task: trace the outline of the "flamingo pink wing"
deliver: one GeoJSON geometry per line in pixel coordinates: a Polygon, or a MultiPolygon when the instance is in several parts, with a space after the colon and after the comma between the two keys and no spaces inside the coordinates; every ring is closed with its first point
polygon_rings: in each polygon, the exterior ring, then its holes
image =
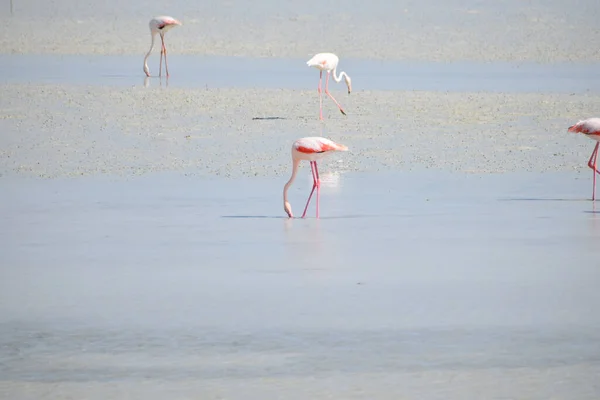
{"type": "Polygon", "coordinates": [[[302,153],[308,154],[321,153],[329,151],[333,151],[340,150],[340,146],[333,142],[321,140],[311,139],[306,139],[297,142],[296,146],[296,150],[302,153]]]}
{"type": "Polygon", "coordinates": [[[568,128],[568,132],[598,135],[600,134],[600,118],[594,118],[580,121],[576,124],[568,128]]]}

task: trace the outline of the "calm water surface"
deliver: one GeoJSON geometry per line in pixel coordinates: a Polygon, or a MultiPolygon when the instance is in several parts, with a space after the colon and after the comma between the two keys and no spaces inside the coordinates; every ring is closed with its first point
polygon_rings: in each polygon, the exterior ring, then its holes
{"type": "MultiPolygon", "coordinates": [[[[305,59],[277,59],[263,58],[182,56],[173,54],[169,59],[171,75],[170,79],[155,77],[146,79],[141,69],[143,58],[130,56],[63,56],[41,55],[0,55],[0,75],[3,83],[28,83],[125,86],[204,87],[270,88],[315,89],[318,82],[318,71],[307,68],[305,59]]],[[[549,65],[530,63],[489,63],[457,62],[451,63],[403,62],[345,59],[340,62],[338,73],[345,70],[353,77],[353,90],[415,90],[468,92],[477,91],[512,93],[544,92],[549,93],[600,93],[600,67],[595,64],[562,63],[549,65]]]]}
{"type": "MultiPolygon", "coordinates": [[[[572,393],[563,398],[592,399],[598,392],[597,374],[600,366],[600,247],[600,220],[592,203],[584,198],[590,190],[588,175],[562,174],[463,175],[418,173],[396,174],[340,174],[323,173],[322,220],[282,218],[281,187],[286,178],[234,180],[204,179],[167,174],[127,179],[89,178],[46,181],[2,179],[0,185],[5,196],[0,209],[0,313],[0,387],[13,398],[27,398],[22,385],[82,385],[91,393],[118,396],[107,388],[121,388],[120,396],[148,381],[168,385],[144,397],[160,398],[175,387],[182,391],[192,381],[213,395],[223,388],[239,388],[230,398],[261,398],[279,378],[279,394],[316,395],[311,389],[328,387],[334,398],[351,381],[364,382],[355,398],[369,398],[368,392],[386,399],[402,383],[409,398],[462,398],[478,391],[463,385],[457,393],[446,386],[453,374],[501,374],[477,390],[487,393],[515,370],[524,376],[512,386],[519,393],[527,393],[540,370],[539,384],[552,393],[572,393]],[[439,377],[445,383],[432,395],[427,388],[439,377]],[[556,383],[552,370],[571,375],[556,383]]],[[[296,213],[300,212],[309,189],[308,175],[294,186],[290,196],[296,213]]]]}

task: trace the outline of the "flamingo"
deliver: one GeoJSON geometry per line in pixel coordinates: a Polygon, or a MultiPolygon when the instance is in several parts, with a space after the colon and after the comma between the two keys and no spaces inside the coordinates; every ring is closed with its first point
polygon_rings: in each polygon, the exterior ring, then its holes
{"type": "Polygon", "coordinates": [[[333,71],[333,78],[338,84],[343,77],[348,89],[348,94],[350,94],[352,89],[351,83],[351,79],[345,72],[341,72],[339,76],[337,75],[336,71],[339,61],[338,56],[332,53],[318,53],[307,62],[308,67],[314,67],[320,70],[320,76],[318,89],[320,105],[320,120],[323,120],[322,105],[322,79],[323,71],[327,72],[325,92],[334,102],[337,106],[342,114],[346,116],[346,114],[342,107],[329,92],[328,88],[328,84],[331,72],[333,71]]]}
{"type": "Polygon", "coordinates": [[[162,43],[160,57],[159,77],[162,75],[162,59],[164,53],[166,76],[169,77],[167,61],[167,52],[164,41],[164,36],[166,32],[175,26],[183,24],[181,22],[169,16],[159,16],[154,18],[149,22],[149,26],[151,34],[151,46],[144,59],[144,67],[143,69],[147,77],[150,77],[149,67],[148,69],[147,61],[153,49],[155,41],[155,37],[157,33],[160,35],[162,43]]]}
{"type": "Polygon", "coordinates": [[[338,151],[348,151],[347,147],[322,137],[305,137],[295,141],[292,146],[292,174],[289,180],[284,186],[283,193],[284,210],[291,219],[293,215],[290,203],[288,202],[287,193],[289,188],[292,184],[296,177],[300,161],[305,160],[310,162],[313,179],[313,185],[312,190],[309,196],[303,213],[302,218],[306,216],[309,203],[316,188],[317,191],[316,210],[316,217],[319,218],[320,179],[317,167],[317,160],[319,160],[328,154],[338,151]]]}
{"type": "Polygon", "coordinates": [[[597,156],[600,143],[600,118],[588,118],[590,119],[582,120],[573,125],[568,128],[568,132],[581,133],[597,142],[595,147],[588,162],[588,166],[593,170],[593,188],[592,201],[595,201],[596,183],[596,173],[600,174],[600,172],[597,168],[597,156]]]}

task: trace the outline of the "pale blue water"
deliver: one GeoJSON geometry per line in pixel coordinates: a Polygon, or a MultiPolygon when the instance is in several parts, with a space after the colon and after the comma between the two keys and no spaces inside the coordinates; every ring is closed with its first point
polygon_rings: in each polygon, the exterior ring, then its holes
{"type": "MultiPolygon", "coordinates": [[[[305,373],[334,367],[354,374],[382,368],[408,370],[479,368],[541,367],[578,362],[600,363],[599,264],[600,219],[592,202],[585,200],[591,182],[576,174],[468,175],[406,174],[324,175],[321,220],[283,218],[280,189],[285,179],[205,180],[169,174],[128,179],[0,180],[4,199],[0,207],[0,323],[3,358],[0,375],[5,379],[38,381],[135,379],[141,369],[109,363],[100,369],[57,370],[39,361],[49,353],[55,358],[77,353],[84,348],[109,358],[125,351],[140,355],[157,354],[176,363],[188,354],[276,351],[298,351],[307,357],[269,371],[259,368],[241,373],[254,377],[305,373]],[[471,359],[481,351],[486,351],[485,359],[471,359]]],[[[182,367],[159,372],[162,379],[177,379],[178,375],[208,380],[211,373],[182,367]]],[[[303,207],[309,185],[302,177],[290,194],[296,213],[303,207]]]]}
{"type": "MultiPolygon", "coordinates": [[[[30,83],[125,86],[162,85],[173,87],[212,88],[216,87],[316,89],[319,72],[306,66],[306,59],[256,59],[237,57],[206,57],[171,54],[169,58],[170,79],[156,77],[146,80],[142,70],[143,56],[66,56],[44,55],[0,55],[0,83],[30,83]]],[[[417,62],[400,62],[350,59],[345,58],[341,61],[339,71],[345,70],[353,77],[353,90],[419,90],[463,92],[474,91],[521,93],[537,92],[554,93],[600,93],[600,67],[595,64],[562,63],[558,64],[457,62],[451,63],[417,62]]]]}

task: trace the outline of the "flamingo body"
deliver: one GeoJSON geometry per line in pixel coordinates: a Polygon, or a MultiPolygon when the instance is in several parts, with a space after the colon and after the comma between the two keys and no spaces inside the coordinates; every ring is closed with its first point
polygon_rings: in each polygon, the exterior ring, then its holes
{"type": "Polygon", "coordinates": [[[321,137],[307,137],[297,140],[293,145],[293,154],[298,158],[309,161],[315,161],[320,159],[329,153],[335,151],[347,151],[348,149],[346,146],[338,144],[328,139],[321,137]]]}
{"type": "Polygon", "coordinates": [[[172,17],[168,16],[158,16],[151,19],[149,23],[149,27],[152,32],[157,33],[162,32],[166,32],[172,28],[176,26],[181,25],[181,22],[172,17]]]}
{"type": "Polygon", "coordinates": [[[574,133],[581,133],[590,138],[597,141],[600,141],[600,118],[590,118],[585,120],[582,120],[573,125],[568,128],[568,131],[574,133]]]}
{"type": "Polygon", "coordinates": [[[319,217],[320,180],[317,165],[317,161],[329,154],[338,151],[348,151],[347,147],[322,137],[305,137],[294,142],[292,146],[292,174],[288,182],[285,184],[283,194],[284,210],[290,218],[293,218],[292,209],[287,197],[287,191],[292,184],[296,177],[298,168],[301,161],[309,161],[311,166],[311,170],[313,178],[313,187],[308,199],[302,217],[303,219],[306,215],[307,209],[313,194],[316,188],[317,193],[316,208],[316,215],[318,219],[319,217]]]}
{"type": "Polygon", "coordinates": [[[600,174],[600,172],[597,168],[597,160],[598,150],[600,146],[600,118],[590,118],[585,120],[582,120],[573,125],[568,128],[568,132],[576,133],[580,133],[597,142],[588,162],[588,166],[593,170],[593,187],[592,200],[595,201],[596,185],[596,174],[600,174]]]}
{"type": "Polygon", "coordinates": [[[310,59],[307,63],[308,66],[317,68],[321,71],[332,71],[336,69],[339,62],[339,57],[332,53],[318,53],[310,59]]]}
{"type": "Polygon", "coordinates": [[[159,76],[162,76],[162,59],[164,53],[166,75],[169,76],[167,60],[167,52],[164,41],[164,36],[166,32],[176,26],[182,25],[182,23],[174,18],[169,16],[158,16],[151,19],[149,23],[149,27],[151,35],[151,45],[149,50],[144,59],[144,72],[149,78],[150,72],[147,63],[147,61],[153,49],[155,41],[155,37],[158,33],[160,35],[162,44],[161,49],[159,76]]]}
{"type": "Polygon", "coordinates": [[[331,73],[335,81],[339,83],[343,77],[348,89],[348,94],[350,94],[352,90],[351,78],[344,72],[342,72],[337,76],[337,68],[339,61],[339,57],[332,53],[318,53],[306,62],[309,67],[314,67],[320,71],[320,76],[318,89],[320,105],[320,119],[323,120],[322,107],[322,78],[323,72],[327,73],[325,89],[325,93],[332,99],[339,109],[342,114],[346,115],[345,111],[335,98],[330,93],[328,89],[328,84],[331,73]]]}

